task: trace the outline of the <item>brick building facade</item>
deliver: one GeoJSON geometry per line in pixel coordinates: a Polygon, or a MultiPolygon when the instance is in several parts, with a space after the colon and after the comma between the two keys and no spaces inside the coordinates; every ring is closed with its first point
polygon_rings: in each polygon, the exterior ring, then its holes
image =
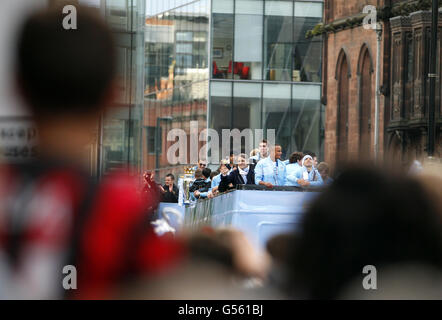
{"type": "MultiPolygon", "coordinates": [[[[362,25],[364,5],[373,5],[377,7],[378,21],[382,23],[380,76],[379,151],[380,157],[388,157],[406,166],[410,161],[426,156],[428,105],[428,64],[431,23],[431,1],[364,0],[360,1],[329,0],[325,2],[324,24],[312,31],[322,34],[324,38],[323,102],[326,106],[325,143],[325,161],[333,163],[340,159],[361,160],[372,158],[374,153],[375,91],[377,36],[375,30],[364,29],[362,25]]],[[[436,145],[435,156],[440,157],[442,153],[441,129],[441,86],[440,82],[441,68],[440,59],[442,51],[439,32],[437,73],[439,77],[436,84],[436,145]]],[[[442,13],[439,17],[439,31],[442,25],[442,13]]]]}

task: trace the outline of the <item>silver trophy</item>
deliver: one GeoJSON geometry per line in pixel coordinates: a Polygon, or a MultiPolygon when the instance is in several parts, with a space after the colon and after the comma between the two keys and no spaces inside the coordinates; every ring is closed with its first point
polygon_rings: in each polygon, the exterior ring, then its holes
{"type": "Polygon", "coordinates": [[[183,188],[183,203],[185,204],[189,204],[191,203],[190,192],[190,187],[194,181],[194,168],[192,167],[188,167],[184,169],[185,173],[182,179],[183,183],[182,182],[183,188]]]}

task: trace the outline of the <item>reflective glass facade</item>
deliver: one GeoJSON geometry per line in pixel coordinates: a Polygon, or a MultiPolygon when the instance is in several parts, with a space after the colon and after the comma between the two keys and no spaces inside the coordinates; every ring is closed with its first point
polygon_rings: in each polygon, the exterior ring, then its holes
{"type": "Polygon", "coordinates": [[[167,141],[167,133],[174,128],[182,129],[189,140],[190,130],[190,121],[198,121],[198,133],[207,128],[217,129],[221,138],[221,129],[274,129],[277,143],[281,144],[286,155],[294,151],[311,150],[322,156],[323,126],[323,109],[320,102],[322,43],[322,38],[305,39],[306,32],[322,21],[323,1],[210,0],[188,1],[157,1],[147,1],[145,29],[144,108],[142,124],[142,168],[148,170],[158,168],[160,179],[168,173],[182,173],[182,165],[171,167],[167,159],[167,150],[176,141],[167,141]]]}
{"type": "Polygon", "coordinates": [[[323,127],[323,118],[324,112],[320,102],[321,88],[322,39],[319,37],[311,39],[305,39],[306,32],[322,21],[323,9],[323,1],[212,0],[211,22],[212,50],[209,125],[219,131],[223,129],[274,129],[277,143],[282,145],[284,154],[288,157],[291,152],[310,150],[322,156],[323,127]]]}
{"type": "Polygon", "coordinates": [[[186,133],[187,148],[190,152],[190,122],[195,120],[198,124],[198,134],[207,127],[207,118],[209,95],[209,60],[210,0],[198,1],[148,1],[147,14],[145,29],[146,57],[145,64],[144,113],[142,133],[143,137],[143,169],[148,170],[158,169],[159,178],[163,178],[168,173],[183,174],[183,165],[171,166],[167,158],[167,151],[176,141],[167,141],[167,135],[173,129],[180,129],[186,133]]]}
{"type": "Polygon", "coordinates": [[[129,164],[137,170],[141,170],[142,151],[141,146],[142,140],[141,131],[143,116],[144,88],[144,36],[145,14],[146,0],[102,0],[101,8],[107,22],[113,30],[117,45],[119,59],[118,70],[120,91],[117,105],[103,117],[100,127],[99,150],[97,171],[99,170],[98,174],[102,175],[114,169],[129,164]]]}

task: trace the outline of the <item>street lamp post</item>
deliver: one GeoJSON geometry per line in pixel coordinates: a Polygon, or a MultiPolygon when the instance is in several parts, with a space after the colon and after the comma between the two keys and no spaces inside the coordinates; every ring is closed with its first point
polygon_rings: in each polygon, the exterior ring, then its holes
{"type": "Polygon", "coordinates": [[[434,157],[435,135],[435,113],[436,79],[437,75],[436,70],[437,48],[437,40],[438,18],[439,13],[438,4],[438,0],[432,0],[432,20],[431,45],[431,49],[429,63],[429,72],[428,76],[429,80],[429,98],[428,121],[427,148],[428,157],[434,157]]]}
{"type": "Polygon", "coordinates": [[[161,142],[160,127],[161,121],[171,121],[174,119],[171,117],[157,117],[155,135],[155,153],[156,157],[155,166],[156,167],[155,172],[157,177],[158,177],[159,171],[159,155],[161,151],[161,142]]]}

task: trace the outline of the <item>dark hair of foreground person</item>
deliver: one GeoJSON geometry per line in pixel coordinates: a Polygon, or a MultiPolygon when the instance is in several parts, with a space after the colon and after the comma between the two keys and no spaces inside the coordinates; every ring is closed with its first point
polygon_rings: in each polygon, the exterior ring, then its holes
{"type": "Polygon", "coordinates": [[[438,271],[442,270],[442,231],[441,216],[437,211],[435,204],[428,197],[419,181],[403,176],[391,176],[387,172],[369,168],[358,168],[354,167],[343,172],[312,204],[304,218],[290,257],[290,293],[296,297],[311,299],[332,299],[339,298],[341,293],[351,281],[360,281],[362,289],[363,270],[364,266],[371,265],[376,266],[379,275],[387,267],[414,264],[426,266],[438,271]]]}

